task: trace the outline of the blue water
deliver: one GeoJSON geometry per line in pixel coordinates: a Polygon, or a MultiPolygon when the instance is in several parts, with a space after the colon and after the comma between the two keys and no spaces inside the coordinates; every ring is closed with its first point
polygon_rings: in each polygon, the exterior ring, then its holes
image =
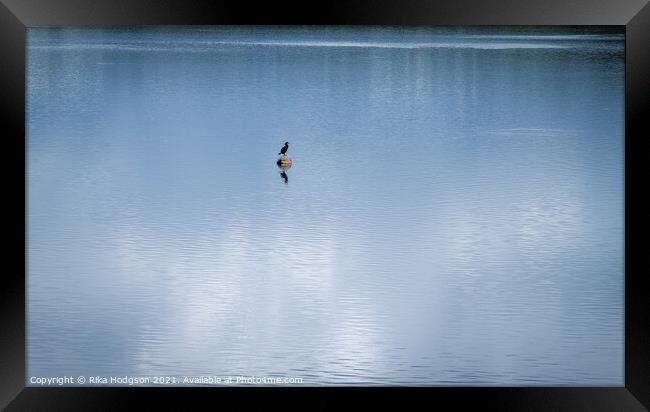
{"type": "Polygon", "coordinates": [[[561,28],[420,28],[165,27],[159,28],[33,28],[28,30],[27,153],[27,316],[28,386],[31,377],[76,376],[130,377],[237,376],[302,378],[302,385],[624,385],[624,310],[624,36],[614,31],[561,28]],[[290,142],[291,169],[279,169],[275,162],[282,143],[290,142]]]}

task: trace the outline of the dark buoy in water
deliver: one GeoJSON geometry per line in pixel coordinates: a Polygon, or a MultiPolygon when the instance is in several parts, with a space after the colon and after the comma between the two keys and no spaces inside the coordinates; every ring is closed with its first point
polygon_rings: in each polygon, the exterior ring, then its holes
{"type": "Polygon", "coordinates": [[[277,162],[276,162],[278,166],[291,166],[292,164],[292,159],[289,157],[283,154],[278,157],[277,162]]]}

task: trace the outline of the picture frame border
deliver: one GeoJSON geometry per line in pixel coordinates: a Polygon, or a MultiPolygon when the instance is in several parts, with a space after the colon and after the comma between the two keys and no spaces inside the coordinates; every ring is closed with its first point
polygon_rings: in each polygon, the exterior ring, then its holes
{"type": "Polygon", "coordinates": [[[289,395],[296,400],[306,395],[319,397],[323,406],[335,406],[332,392],[361,395],[379,402],[391,398],[454,403],[455,407],[489,405],[502,410],[645,410],[650,407],[650,349],[648,305],[650,290],[640,261],[642,242],[632,241],[647,225],[647,219],[641,211],[648,203],[639,196],[643,172],[640,145],[650,134],[647,105],[650,93],[650,4],[640,0],[577,0],[569,2],[557,0],[486,1],[448,0],[433,2],[422,0],[387,1],[376,0],[252,3],[243,1],[121,0],[0,0],[0,112],[7,148],[2,169],[9,182],[5,202],[10,240],[4,248],[9,269],[5,270],[0,291],[0,407],[9,410],[85,410],[122,409],[144,398],[168,406],[199,400],[212,402],[226,398],[245,404],[289,395]],[[25,290],[27,225],[25,111],[26,29],[31,27],[74,26],[194,25],[251,25],[494,25],[573,26],[592,25],[625,26],[625,225],[625,387],[529,387],[321,388],[45,388],[25,387],[25,290]]]}

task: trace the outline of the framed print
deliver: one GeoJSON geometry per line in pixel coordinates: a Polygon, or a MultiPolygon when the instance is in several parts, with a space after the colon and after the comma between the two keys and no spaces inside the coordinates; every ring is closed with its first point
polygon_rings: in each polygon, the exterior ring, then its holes
{"type": "Polygon", "coordinates": [[[490,405],[501,410],[643,410],[650,404],[647,283],[638,263],[640,243],[631,240],[644,221],[638,209],[639,143],[647,135],[648,57],[650,9],[646,2],[481,2],[368,1],[253,4],[230,2],[92,2],[0,0],[0,39],[3,125],[9,146],[5,172],[14,190],[6,206],[25,220],[9,218],[8,257],[18,268],[6,273],[2,299],[1,405],[11,410],[123,408],[138,397],[154,397],[168,406],[173,399],[234,397],[244,404],[254,398],[327,394],[334,390],[385,399],[389,396],[453,401],[463,406],[490,405]]]}

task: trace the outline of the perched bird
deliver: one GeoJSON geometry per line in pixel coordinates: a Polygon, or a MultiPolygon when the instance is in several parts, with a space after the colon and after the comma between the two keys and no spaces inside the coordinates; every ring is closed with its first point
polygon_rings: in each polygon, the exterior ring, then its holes
{"type": "Polygon", "coordinates": [[[284,146],[281,149],[280,153],[277,154],[281,155],[285,155],[288,149],[289,142],[285,142],[284,146]]]}

